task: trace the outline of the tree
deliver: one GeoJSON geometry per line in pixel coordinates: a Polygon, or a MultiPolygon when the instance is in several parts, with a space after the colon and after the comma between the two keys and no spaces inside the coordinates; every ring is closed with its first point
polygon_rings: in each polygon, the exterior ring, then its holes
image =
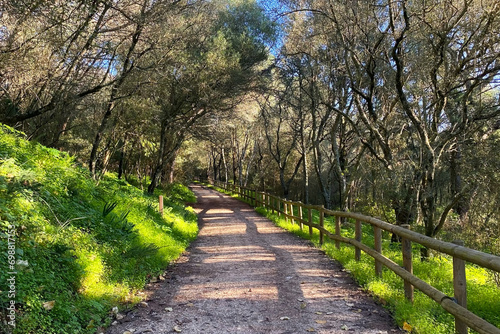
{"type": "MultiPolygon", "coordinates": [[[[371,2],[292,1],[296,13],[309,13],[306,17],[311,23],[311,35],[323,37],[322,47],[339,59],[338,66],[347,74],[349,90],[346,95],[352,98],[355,114],[350,114],[334,106],[333,110],[346,119],[370,154],[382,164],[396,190],[390,197],[398,222],[411,221],[416,215],[416,201],[424,224],[425,235],[435,237],[442,228],[449,210],[438,205],[438,189],[437,176],[444,168],[443,157],[455,147],[458,139],[468,136],[486,121],[499,117],[498,99],[485,99],[485,92],[497,88],[495,80],[499,70],[499,38],[495,31],[499,24],[498,17],[499,6],[492,1],[477,3],[470,1],[447,1],[443,3],[371,2]]],[[[447,199],[450,204],[466,194],[462,191],[456,191],[455,195],[447,199]]]]}
{"type": "Polygon", "coordinates": [[[186,48],[168,73],[174,73],[171,77],[165,76],[167,89],[159,93],[161,97],[159,103],[163,112],[161,120],[160,141],[157,164],[153,170],[151,181],[148,191],[152,192],[157,184],[166,162],[172,163],[179,148],[193,126],[208,113],[232,110],[246,90],[251,89],[251,85],[257,78],[256,66],[268,57],[263,42],[267,39],[273,39],[272,24],[254,1],[245,1],[234,4],[229,4],[228,8],[219,12],[215,20],[215,25],[204,31],[206,35],[202,39],[198,31],[194,42],[186,44],[186,48]],[[240,18],[248,16],[251,18],[242,22],[240,18]]]}

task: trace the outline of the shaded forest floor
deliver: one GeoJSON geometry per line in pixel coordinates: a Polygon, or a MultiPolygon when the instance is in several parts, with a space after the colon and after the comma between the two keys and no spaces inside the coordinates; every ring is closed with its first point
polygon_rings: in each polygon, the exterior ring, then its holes
{"type": "Polygon", "coordinates": [[[128,313],[119,315],[117,322],[107,330],[109,334],[137,333],[168,333],[172,332],[197,333],[304,333],[308,332],[325,333],[402,333],[386,310],[376,303],[343,271],[341,266],[303,240],[277,227],[267,219],[259,215],[249,206],[228,196],[196,185],[193,189],[199,199],[195,209],[199,215],[200,232],[198,238],[176,264],[170,267],[163,278],[149,286],[147,301],[128,313]]]}

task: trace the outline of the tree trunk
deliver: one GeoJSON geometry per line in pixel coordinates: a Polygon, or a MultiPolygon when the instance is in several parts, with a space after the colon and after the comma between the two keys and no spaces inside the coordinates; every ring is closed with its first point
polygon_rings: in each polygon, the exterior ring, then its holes
{"type": "Polygon", "coordinates": [[[304,203],[308,205],[310,201],[309,196],[309,175],[308,166],[307,151],[306,153],[304,149],[303,152],[303,176],[304,196],[304,203]]]}
{"type": "Polygon", "coordinates": [[[156,165],[152,170],[151,175],[151,181],[148,187],[148,193],[152,194],[156,188],[158,184],[162,171],[164,162],[165,151],[167,131],[168,120],[163,118],[160,131],[160,146],[158,152],[157,160],[156,165]]]}
{"type": "MultiPolygon", "coordinates": [[[[462,157],[460,144],[457,143],[455,149],[451,152],[450,161],[450,168],[451,190],[451,196],[452,198],[456,196],[462,192],[463,185],[461,175],[461,165],[462,157]]],[[[466,219],[469,210],[469,206],[467,202],[462,195],[453,208],[454,211],[460,216],[460,220],[463,221],[466,219]]]]}
{"type": "Polygon", "coordinates": [[[121,143],[120,149],[120,153],[118,171],[118,178],[121,179],[124,173],[125,169],[125,155],[126,155],[125,151],[125,147],[127,143],[127,138],[125,138],[121,143]]]}
{"type": "Polygon", "coordinates": [[[224,147],[222,147],[222,151],[221,152],[224,166],[225,176],[224,182],[228,183],[229,174],[228,165],[226,160],[224,147]]]}
{"type": "Polygon", "coordinates": [[[107,127],[110,118],[112,114],[112,110],[114,109],[114,103],[117,92],[117,87],[113,87],[111,95],[107,105],[106,111],[102,119],[93,142],[89,160],[89,171],[95,178],[97,159],[98,149],[102,140],[103,135],[107,127]]]}
{"type": "MultiPolygon", "coordinates": [[[[131,37],[131,43],[128,49],[123,63],[123,67],[119,75],[119,79],[112,85],[111,94],[108,101],[105,113],[97,132],[93,143],[89,161],[89,170],[95,178],[97,153],[104,133],[107,128],[110,117],[114,108],[115,102],[118,97],[118,91],[134,67],[132,60],[133,54],[143,30],[142,23],[138,23],[132,36],[131,37]]],[[[142,7],[141,15],[144,15],[145,6],[142,7]]]]}

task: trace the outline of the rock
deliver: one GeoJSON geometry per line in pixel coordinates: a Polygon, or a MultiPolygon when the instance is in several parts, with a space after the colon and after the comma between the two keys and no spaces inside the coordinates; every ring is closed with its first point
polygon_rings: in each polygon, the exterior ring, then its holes
{"type": "Polygon", "coordinates": [[[45,310],[49,310],[53,309],[53,308],[55,304],[55,300],[51,301],[48,301],[43,303],[43,305],[42,305],[45,310]]]}
{"type": "Polygon", "coordinates": [[[118,320],[122,320],[125,316],[122,314],[118,313],[117,315],[116,313],[116,319],[118,320]]]}

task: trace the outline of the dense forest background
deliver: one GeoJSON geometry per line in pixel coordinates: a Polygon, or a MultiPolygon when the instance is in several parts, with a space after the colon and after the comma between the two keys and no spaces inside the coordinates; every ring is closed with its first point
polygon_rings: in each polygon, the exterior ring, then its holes
{"type": "Polygon", "coordinates": [[[0,121],[25,133],[29,139],[74,154],[98,180],[108,171],[153,191],[162,184],[196,179],[220,180],[277,193],[285,197],[343,210],[359,211],[398,224],[412,224],[412,228],[433,237],[464,239],[468,246],[500,254],[500,4],[494,0],[401,1],[295,0],[277,2],[187,0],[167,1],[135,0],[27,1],[0,1],[0,121]]]}

